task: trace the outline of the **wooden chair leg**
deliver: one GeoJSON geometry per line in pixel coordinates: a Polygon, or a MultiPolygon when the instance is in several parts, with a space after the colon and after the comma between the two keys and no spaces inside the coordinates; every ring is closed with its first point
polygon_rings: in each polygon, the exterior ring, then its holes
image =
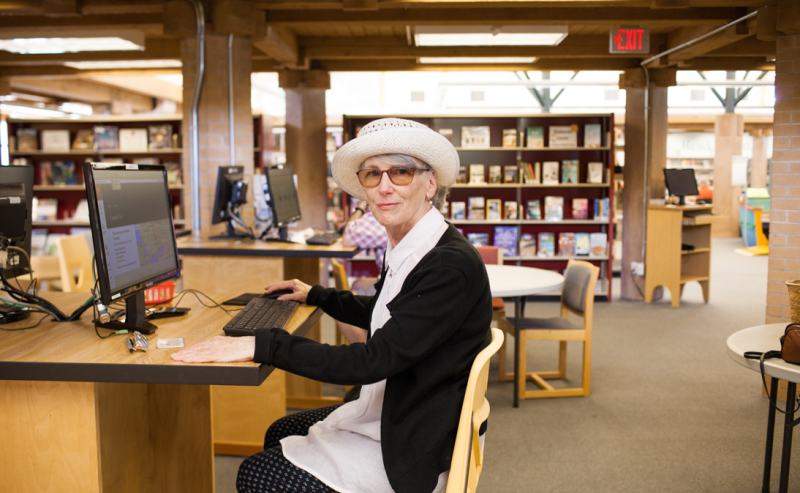
{"type": "Polygon", "coordinates": [[[527,352],[527,339],[525,336],[525,331],[520,331],[519,334],[519,358],[516,370],[520,376],[517,390],[519,400],[525,399],[525,391],[527,376],[526,370],[527,352]]]}
{"type": "MultiPolygon", "coordinates": [[[[514,381],[514,372],[507,372],[507,351],[509,340],[513,341],[513,326],[509,323],[507,319],[503,318],[497,320],[498,328],[504,331],[505,336],[502,344],[498,352],[498,382],[514,381]]],[[[509,343],[513,346],[513,342],[509,343]]]]}
{"type": "Polygon", "coordinates": [[[566,370],[567,348],[567,341],[560,341],[559,356],[559,368],[558,372],[559,374],[558,378],[562,379],[566,379],[566,370]]]}
{"type": "Polygon", "coordinates": [[[584,341],[583,356],[583,369],[582,380],[583,396],[590,396],[591,370],[591,354],[592,350],[591,345],[591,340],[584,341]]]}

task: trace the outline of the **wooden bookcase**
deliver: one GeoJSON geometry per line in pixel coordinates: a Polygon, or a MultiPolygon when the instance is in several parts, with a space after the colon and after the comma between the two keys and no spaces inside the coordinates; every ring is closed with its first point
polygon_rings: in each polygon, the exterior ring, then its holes
{"type": "MultiPolygon", "coordinates": [[[[398,115],[397,117],[416,121],[436,130],[451,129],[453,142],[457,149],[462,167],[472,164],[484,164],[485,183],[480,185],[456,184],[452,187],[448,202],[467,202],[470,197],[482,196],[486,200],[516,201],[520,209],[517,220],[452,220],[452,207],[448,208],[446,218],[466,235],[470,233],[484,233],[489,235],[489,244],[493,244],[495,226],[516,226],[518,242],[523,234],[531,234],[538,239],[538,233],[554,233],[556,245],[556,257],[537,257],[507,256],[504,260],[505,265],[518,265],[548,269],[563,272],[570,258],[585,260],[601,267],[601,274],[597,294],[611,302],[611,263],[613,259],[613,211],[609,211],[609,218],[602,221],[593,221],[593,199],[609,198],[609,204],[613,204],[614,150],[614,114],[590,115],[560,115],[509,116],[432,116],[398,115]],[[489,166],[498,165],[504,170],[506,166],[519,166],[520,162],[530,162],[578,160],[578,183],[552,185],[517,183],[489,184],[489,166]],[[607,234],[606,256],[558,256],[558,233],[586,233],[602,232],[607,234]],[[547,195],[564,197],[563,221],[526,220],[524,209],[527,201],[539,199],[544,218],[544,199],[547,195]],[[578,146],[574,148],[549,148],[548,136],[549,126],[578,125],[578,146]],[[460,147],[462,127],[486,126],[490,127],[490,148],[475,149],[460,147]],[[535,149],[521,146],[520,135],[525,135],[527,127],[543,127],[545,148],[535,149]],[[599,124],[601,128],[601,146],[597,148],[584,148],[584,128],[585,124],[599,124]],[[572,219],[572,202],[574,198],[589,198],[589,219],[572,219]],[[604,184],[587,183],[588,162],[602,162],[604,166],[604,184]],[[503,147],[503,129],[517,129],[517,147],[503,147]]],[[[354,137],[357,129],[382,116],[350,116],[344,115],[345,142],[354,137]]],[[[350,274],[356,276],[377,274],[373,258],[350,260],[350,274]]]]}

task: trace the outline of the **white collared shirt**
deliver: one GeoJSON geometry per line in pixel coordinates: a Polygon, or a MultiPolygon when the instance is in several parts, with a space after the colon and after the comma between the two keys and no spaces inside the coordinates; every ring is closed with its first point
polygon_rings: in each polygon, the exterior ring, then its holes
{"type": "MultiPolygon", "coordinates": [[[[381,416],[386,380],[362,387],[360,398],[340,407],[326,418],[310,428],[308,436],[291,436],[281,440],[283,455],[295,465],[309,472],[333,489],[342,493],[393,493],[384,467],[380,439],[381,416]]],[[[370,329],[372,335],[387,323],[391,316],[387,304],[396,297],[407,277],[420,261],[438,242],[448,227],[443,216],[433,207],[406,235],[395,248],[388,244],[386,255],[386,271],[383,286],[372,313],[370,329]]],[[[443,492],[446,487],[448,473],[444,472],[439,477],[438,483],[433,493],[443,492]]]]}

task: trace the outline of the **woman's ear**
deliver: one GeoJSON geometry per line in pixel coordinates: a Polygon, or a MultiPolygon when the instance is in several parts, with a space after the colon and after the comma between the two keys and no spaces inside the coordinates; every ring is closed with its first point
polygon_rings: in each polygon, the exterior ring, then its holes
{"type": "Polygon", "coordinates": [[[435,195],[437,187],[435,171],[432,170],[430,174],[430,179],[427,186],[426,197],[429,202],[435,195]]]}

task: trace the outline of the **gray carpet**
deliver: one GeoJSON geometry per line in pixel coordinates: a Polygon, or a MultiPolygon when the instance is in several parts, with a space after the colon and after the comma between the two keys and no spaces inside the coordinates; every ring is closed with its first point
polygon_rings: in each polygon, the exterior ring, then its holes
{"type": "MultiPolygon", "coordinates": [[[[711,302],[704,305],[699,284],[687,284],[679,309],[671,309],[669,292],[661,301],[649,305],[639,302],[596,303],[591,397],[523,401],[516,410],[511,403],[511,384],[496,381],[496,357],[487,394],[492,406],[487,438],[485,467],[478,490],[482,492],[734,492],[760,492],[768,401],[761,396],[759,375],[734,363],[726,354],[725,341],[734,331],[764,323],[768,258],[746,257],[733,253],[740,240],[714,240],[712,262],[711,302]]],[[[215,463],[217,493],[235,492],[235,475],[241,458],[217,456],[215,463]]],[[[556,360],[556,343],[529,343],[529,369],[552,368],[556,360]]],[[[580,343],[570,343],[569,386],[580,384],[580,343]]],[[[556,316],[557,303],[527,303],[528,316],[556,316]]],[[[772,489],[777,490],[781,435],[776,436],[772,489]]],[[[790,491],[800,491],[800,467],[794,459],[790,491]]],[[[614,293],[619,293],[619,280],[615,280],[614,293]]]]}

